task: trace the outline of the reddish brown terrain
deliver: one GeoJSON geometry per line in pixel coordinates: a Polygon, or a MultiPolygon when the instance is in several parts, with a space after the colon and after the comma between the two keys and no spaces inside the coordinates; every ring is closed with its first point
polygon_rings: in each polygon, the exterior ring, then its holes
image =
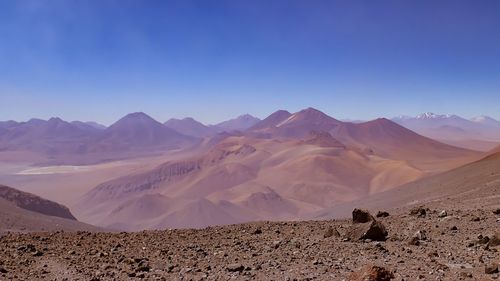
{"type": "MultiPolygon", "coordinates": [[[[62,213],[110,230],[145,231],[128,233],[98,232],[58,232],[19,234],[3,234],[0,238],[0,277],[7,279],[37,280],[56,279],[104,280],[141,278],[164,280],[270,280],[371,280],[391,280],[488,280],[498,278],[498,232],[500,228],[500,154],[493,151],[488,155],[444,144],[417,134],[387,119],[358,123],[341,122],[315,109],[308,109],[292,114],[281,110],[242,132],[226,132],[205,138],[190,149],[163,150],[161,154],[95,165],[28,167],[22,162],[2,163],[0,179],[36,193],[69,205],[73,214],[66,207],[8,187],[1,202],[3,231],[29,231],[78,230],[95,231],[99,230],[76,221],[47,215],[47,210],[56,209],[62,213]],[[356,212],[350,220],[354,208],[371,209],[372,215],[356,212]],[[33,206],[43,206],[44,215],[38,212],[33,206]],[[171,228],[196,228],[200,229],[167,230],[171,228]]],[[[135,150],[141,146],[162,148],[164,132],[171,138],[170,129],[142,114],[135,114],[119,122],[102,140],[124,139],[111,142],[135,150]]]]}

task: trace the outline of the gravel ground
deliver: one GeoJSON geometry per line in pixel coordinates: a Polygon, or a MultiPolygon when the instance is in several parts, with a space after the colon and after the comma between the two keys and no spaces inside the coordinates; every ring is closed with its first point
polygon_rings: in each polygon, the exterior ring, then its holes
{"type": "MultiPolygon", "coordinates": [[[[349,220],[292,222],[264,222],[207,228],[198,230],[181,230],[147,231],[132,233],[53,232],[24,234],[8,233],[0,237],[0,280],[127,280],[134,279],[157,280],[364,280],[363,272],[373,270],[371,266],[381,266],[393,275],[395,280],[494,280],[499,278],[500,249],[493,240],[500,229],[500,216],[491,210],[429,210],[424,207],[425,216],[418,212],[412,215],[410,210],[397,210],[385,217],[376,218],[385,226],[388,233],[386,241],[357,240],[348,234],[353,222],[349,220]]],[[[375,280],[389,280],[380,278],[375,280]]]]}

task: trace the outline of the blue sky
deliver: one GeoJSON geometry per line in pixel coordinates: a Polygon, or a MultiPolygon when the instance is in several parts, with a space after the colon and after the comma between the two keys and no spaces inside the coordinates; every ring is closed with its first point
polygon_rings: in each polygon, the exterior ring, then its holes
{"type": "Polygon", "coordinates": [[[45,118],[57,116],[67,120],[93,120],[109,124],[129,112],[144,111],[160,121],[175,117],[191,116],[207,123],[214,123],[246,112],[262,118],[278,109],[293,111],[313,106],[337,118],[370,119],[382,116],[415,115],[421,112],[453,113],[469,117],[485,114],[500,120],[500,1],[433,1],[429,0],[411,1],[321,1],[235,0],[221,1],[55,0],[49,1],[24,0],[20,1],[0,1],[0,119],[26,120],[32,117],[45,118]]]}

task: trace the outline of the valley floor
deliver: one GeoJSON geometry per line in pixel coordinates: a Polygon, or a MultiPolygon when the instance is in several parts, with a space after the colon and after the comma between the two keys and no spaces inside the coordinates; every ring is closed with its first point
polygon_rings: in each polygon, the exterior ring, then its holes
{"type": "Polygon", "coordinates": [[[352,220],[317,221],[269,223],[265,222],[215,227],[197,230],[173,230],[126,233],[56,232],[21,234],[5,234],[0,237],[0,280],[127,280],[137,278],[152,280],[349,280],[352,274],[369,265],[382,266],[393,273],[396,280],[487,280],[500,278],[498,273],[485,274],[486,267],[499,267],[500,255],[498,246],[489,247],[481,237],[491,236],[500,229],[500,215],[494,214],[491,209],[469,210],[449,209],[444,217],[440,209],[429,209],[425,217],[412,216],[409,209],[393,210],[388,217],[378,218],[386,227],[389,234],[386,242],[350,241],[344,238],[352,220]],[[410,241],[417,231],[425,233],[425,237],[412,245],[410,241]],[[325,235],[331,227],[341,235],[334,235],[325,235]]]}

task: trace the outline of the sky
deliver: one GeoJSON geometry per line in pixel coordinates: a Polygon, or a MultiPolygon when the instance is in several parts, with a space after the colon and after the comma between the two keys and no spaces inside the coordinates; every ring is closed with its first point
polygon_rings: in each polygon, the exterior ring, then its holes
{"type": "Polygon", "coordinates": [[[402,115],[416,115],[422,112],[450,113],[468,117],[488,115],[500,120],[500,1],[422,0],[417,1],[339,0],[218,0],[214,1],[134,0],[21,0],[17,1],[0,1],[0,120],[27,120],[33,117],[45,119],[56,116],[68,120],[97,121],[108,125],[130,112],[143,111],[161,122],[173,117],[193,117],[205,123],[214,123],[246,113],[262,118],[280,108],[293,112],[308,107],[315,107],[336,118],[365,120],[402,115]]]}

